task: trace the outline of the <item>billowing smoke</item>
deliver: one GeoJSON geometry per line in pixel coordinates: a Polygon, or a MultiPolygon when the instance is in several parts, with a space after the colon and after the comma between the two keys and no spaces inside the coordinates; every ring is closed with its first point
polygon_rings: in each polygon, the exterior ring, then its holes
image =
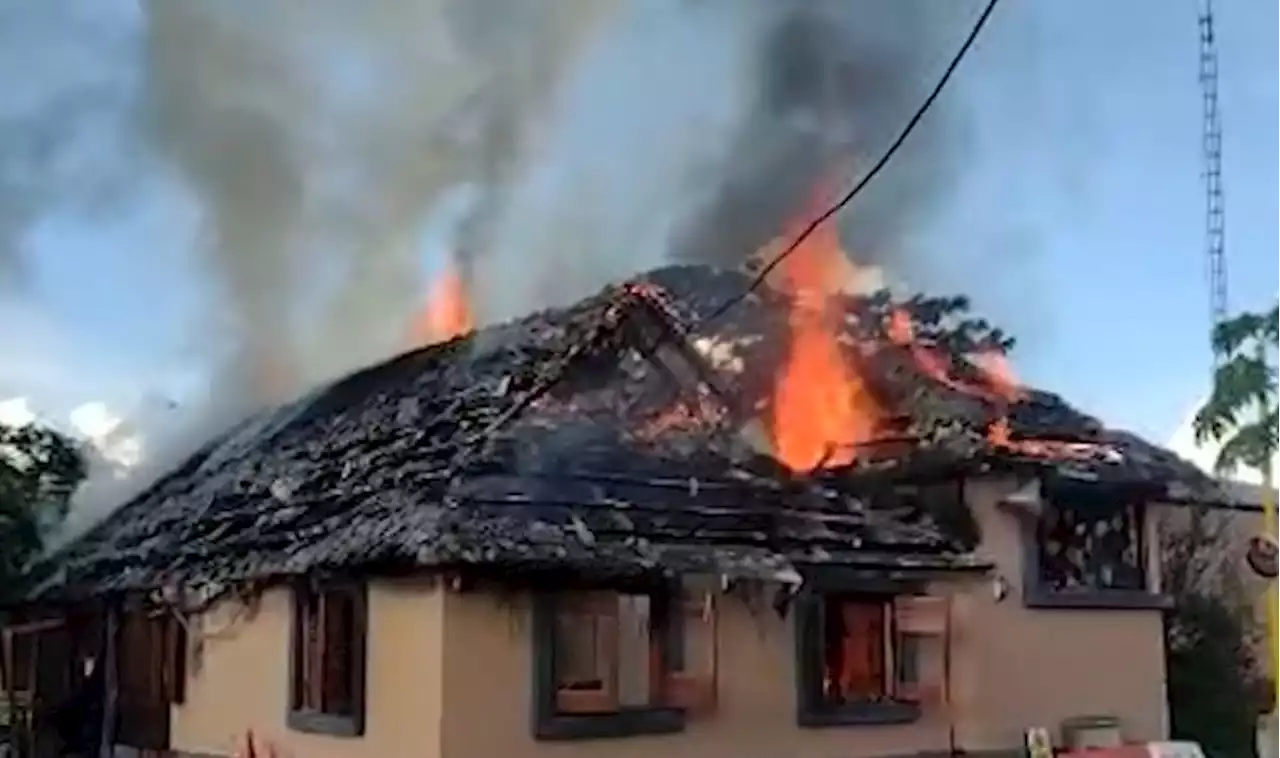
{"type": "MultiPolygon", "coordinates": [[[[674,257],[734,265],[782,232],[818,182],[833,181],[842,193],[879,158],[926,95],[966,31],[967,4],[904,0],[784,0],[776,4],[766,29],[755,41],[751,61],[753,86],[746,112],[731,139],[728,158],[711,182],[711,196],[690,218],[672,243],[674,257]]],[[[956,132],[955,113],[942,100],[912,136],[910,147],[895,156],[892,169],[880,175],[842,218],[846,242],[865,263],[906,256],[902,236],[914,224],[922,223],[951,185],[956,132]]]]}
{"type": "Polygon", "coordinates": [[[0,297],[12,293],[25,279],[23,244],[30,226],[53,213],[107,214],[116,210],[136,175],[137,141],[130,138],[134,126],[132,104],[137,70],[132,52],[128,18],[106,18],[100,0],[68,0],[57,3],[0,3],[0,71],[5,71],[4,97],[0,99],[0,297]]]}
{"type": "MultiPolygon", "coordinates": [[[[474,283],[483,320],[512,317],[533,306],[565,303],[621,276],[669,260],[738,264],[783,232],[817,182],[826,179],[847,187],[877,159],[928,92],[967,31],[977,7],[970,3],[939,3],[926,0],[657,0],[632,3],[623,22],[614,26],[586,57],[557,116],[553,138],[508,201],[474,283]],[[831,176],[837,163],[846,170],[831,176]]],[[[913,135],[910,144],[842,219],[847,243],[865,263],[893,260],[895,270],[906,272],[921,264],[905,238],[930,215],[952,184],[960,129],[954,100],[942,99],[913,135]]]]}
{"type": "MultiPolygon", "coordinates": [[[[215,320],[201,324],[219,375],[213,384],[218,426],[252,406],[297,394],[303,387],[400,349],[424,291],[420,273],[423,231],[435,221],[468,285],[481,324],[573,300],[612,280],[673,259],[738,263],[779,233],[807,190],[839,158],[856,172],[869,166],[924,95],[966,30],[970,6],[923,0],[143,0],[137,43],[116,57],[135,66],[138,100],[68,97],[73,104],[99,102],[123,124],[138,125],[126,141],[154,160],[130,164],[139,172],[170,168],[202,215],[198,273],[212,288],[215,320]]],[[[900,238],[948,187],[954,121],[943,101],[889,170],[849,214],[852,247],[871,259],[903,255],[900,238]]],[[[51,195],[36,193],[15,205],[8,137],[0,132],[0,265],[13,231],[48,209],[51,195]]],[[[22,136],[40,148],[36,123],[24,123],[22,136]]],[[[52,129],[57,109],[32,117],[52,129]]]]}
{"type": "Polygon", "coordinates": [[[202,248],[225,297],[225,314],[235,352],[230,380],[251,383],[259,399],[280,399],[309,381],[381,357],[402,344],[409,311],[419,293],[419,237],[425,220],[447,190],[468,183],[478,190],[468,220],[472,247],[483,238],[484,221],[519,162],[531,130],[545,113],[555,84],[580,43],[614,6],[612,0],[378,0],[354,4],[343,0],[209,3],[198,0],[153,0],[146,5],[147,111],[158,148],[177,165],[204,212],[208,235],[202,248]]]}

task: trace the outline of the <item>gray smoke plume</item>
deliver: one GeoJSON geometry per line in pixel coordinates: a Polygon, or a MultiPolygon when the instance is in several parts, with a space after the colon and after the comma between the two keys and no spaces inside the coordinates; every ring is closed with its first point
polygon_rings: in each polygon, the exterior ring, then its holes
{"type": "Polygon", "coordinates": [[[133,130],[132,103],[136,90],[136,69],[128,20],[105,18],[96,0],[68,0],[57,3],[0,3],[0,71],[5,72],[3,97],[0,101],[0,296],[10,293],[24,278],[23,243],[32,224],[51,213],[91,214],[112,212],[127,195],[139,158],[137,142],[129,138],[133,130]]]}
{"type": "MultiPolygon", "coordinates": [[[[730,157],[712,186],[710,197],[676,236],[672,252],[675,258],[735,265],[784,230],[788,221],[797,217],[817,182],[833,181],[841,194],[878,159],[918,106],[965,34],[971,4],[930,2],[926,0],[784,0],[774,4],[774,14],[755,44],[752,98],[733,138],[730,157]]],[[[864,263],[904,257],[903,232],[925,220],[951,185],[955,170],[956,114],[945,99],[935,106],[887,171],[879,176],[841,219],[847,245],[864,263]]]]}
{"type": "Polygon", "coordinates": [[[484,214],[490,212],[575,48],[613,7],[611,0],[377,0],[353,4],[341,0],[207,3],[199,0],[153,0],[146,5],[147,112],[157,147],[174,162],[203,210],[208,231],[203,253],[224,295],[234,355],[231,377],[255,386],[260,400],[275,400],[316,379],[386,355],[401,344],[419,289],[418,241],[424,221],[446,191],[463,183],[479,189],[470,225],[478,239],[484,214]]]}
{"type": "MultiPolygon", "coordinates": [[[[899,0],[653,0],[629,4],[628,13],[585,57],[554,125],[554,137],[503,205],[473,280],[483,321],[513,317],[533,307],[569,302],[620,276],[670,260],[736,265],[788,229],[817,183],[826,178],[843,190],[874,162],[929,91],[973,20],[974,4],[899,0]],[[831,175],[836,164],[848,167],[843,175],[831,175]]],[[[907,233],[926,220],[952,185],[961,125],[954,102],[943,97],[913,135],[909,144],[841,219],[847,245],[865,262],[891,262],[903,274],[921,263],[906,241],[907,233]]]]}
{"type": "MultiPolygon", "coordinates": [[[[202,214],[201,272],[215,291],[218,381],[216,418],[224,423],[246,407],[296,395],[302,388],[405,347],[412,312],[422,305],[421,247],[429,221],[441,225],[483,324],[573,300],[614,279],[672,260],[738,263],[780,232],[810,188],[839,157],[864,170],[915,108],[966,31],[973,5],[917,0],[142,0],[139,42],[116,57],[133,68],[142,102],[117,97],[104,108],[124,124],[139,124],[129,139],[174,172],[202,214]],[[450,198],[466,200],[461,213],[443,210],[450,198]]],[[[956,124],[943,100],[894,163],[846,216],[854,249],[872,259],[903,258],[900,238],[949,187],[956,124]]],[[[0,217],[0,251],[4,259],[6,232],[27,223],[51,198],[8,180],[12,158],[0,153],[0,217]]],[[[46,142],[29,123],[21,129],[37,158],[46,142]]],[[[101,101],[72,95],[74,107],[101,101]]]]}

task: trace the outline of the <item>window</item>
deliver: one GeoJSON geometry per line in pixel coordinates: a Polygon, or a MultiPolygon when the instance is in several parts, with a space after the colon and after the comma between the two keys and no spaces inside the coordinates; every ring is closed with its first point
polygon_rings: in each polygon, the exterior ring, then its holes
{"type": "Polygon", "coordinates": [[[687,624],[689,605],[673,601],[679,596],[665,590],[658,592],[583,591],[541,595],[535,604],[535,695],[534,732],[539,739],[566,739],[612,737],[677,731],[683,727],[686,714],[705,706],[714,696],[714,670],[703,665],[714,646],[714,629],[702,620],[715,618],[713,614],[698,614],[687,624]]]}
{"type": "Polygon", "coordinates": [[[363,734],[364,720],[365,659],[367,610],[363,585],[323,586],[319,587],[300,585],[295,590],[292,650],[291,702],[288,723],[294,730],[342,736],[359,736],[363,734]]]}
{"type": "Polygon", "coordinates": [[[803,596],[797,604],[797,673],[799,721],[804,727],[908,722],[918,718],[922,706],[942,699],[947,618],[945,599],[837,592],[803,596]]]}
{"type": "Polygon", "coordinates": [[[1143,506],[1135,503],[1097,503],[1080,497],[1056,496],[1042,503],[1028,560],[1024,582],[1028,605],[1079,607],[1162,607],[1164,599],[1152,593],[1148,573],[1148,549],[1143,506]]]}

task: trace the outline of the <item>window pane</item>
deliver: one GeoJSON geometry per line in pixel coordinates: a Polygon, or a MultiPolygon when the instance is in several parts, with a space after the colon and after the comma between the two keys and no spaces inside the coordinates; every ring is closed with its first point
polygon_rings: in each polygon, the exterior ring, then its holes
{"type": "Polygon", "coordinates": [[[1048,588],[1056,590],[1117,589],[1141,590],[1146,588],[1141,527],[1141,509],[1133,504],[1120,507],[1093,506],[1073,507],[1055,504],[1045,506],[1038,532],[1040,548],[1039,577],[1048,588]]]}
{"type": "Polygon", "coordinates": [[[601,646],[602,619],[595,614],[587,612],[576,612],[572,609],[564,609],[557,613],[555,640],[556,647],[555,658],[558,688],[584,690],[602,688],[604,673],[599,667],[598,652],[601,646]]]}
{"type": "Polygon", "coordinates": [[[323,630],[321,624],[321,608],[320,595],[299,588],[296,603],[296,620],[297,628],[296,651],[295,708],[310,710],[319,710],[322,702],[322,658],[323,630]]]}
{"type": "Polygon", "coordinates": [[[353,711],[353,669],[356,631],[355,604],[353,596],[347,592],[332,592],[326,594],[324,600],[324,638],[325,646],[322,652],[323,675],[322,712],[347,716],[353,711]]]}
{"type": "Polygon", "coordinates": [[[663,658],[659,645],[663,639],[662,620],[655,615],[654,601],[649,594],[623,594],[612,591],[562,595],[557,599],[554,632],[554,661],[558,708],[562,711],[582,713],[611,711],[621,707],[642,707],[655,704],[658,698],[663,658]]]}
{"type": "Polygon", "coordinates": [[[837,703],[879,700],[885,698],[885,645],[886,603],[880,601],[837,597],[827,599],[824,610],[825,624],[824,632],[823,685],[824,699],[831,703],[837,703]]]}
{"type": "Polygon", "coordinates": [[[899,634],[894,649],[894,660],[898,682],[905,685],[917,685],[921,683],[920,672],[921,638],[917,635],[913,634],[899,634]]]}
{"type": "Polygon", "coordinates": [[[651,704],[652,682],[650,631],[651,625],[651,601],[647,595],[622,595],[618,597],[619,609],[619,658],[617,663],[619,688],[618,695],[619,703],[624,706],[643,706],[651,704]]]}

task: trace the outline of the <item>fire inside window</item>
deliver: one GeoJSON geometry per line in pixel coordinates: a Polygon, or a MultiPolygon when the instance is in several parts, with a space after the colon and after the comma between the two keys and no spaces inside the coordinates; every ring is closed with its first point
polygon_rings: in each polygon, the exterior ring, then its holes
{"type": "Polygon", "coordinates": [[[883,702],[895,699],[898,683],[909,684],[917,680],[917,664],[914,658],[918,640],[909,635],[894,635],[892,628],[892,602],[887,598],[852,595],[831,595],[824,598],[824,610],[822,686],[823,701],[826,705],[835,706],[850,704],[883,702]]]}
{"type": "Polygon", "coordinates": [[[1101,590],[1142,590],[1146,588],[1145,563],[1143,554],[1142,509],[1140,505],[1128,504],[1117,507],[1077,507],[1045,504],[1037,532],[1039,547],[1039,579],[1047,589],[1060,591],[1101,590]]]}

